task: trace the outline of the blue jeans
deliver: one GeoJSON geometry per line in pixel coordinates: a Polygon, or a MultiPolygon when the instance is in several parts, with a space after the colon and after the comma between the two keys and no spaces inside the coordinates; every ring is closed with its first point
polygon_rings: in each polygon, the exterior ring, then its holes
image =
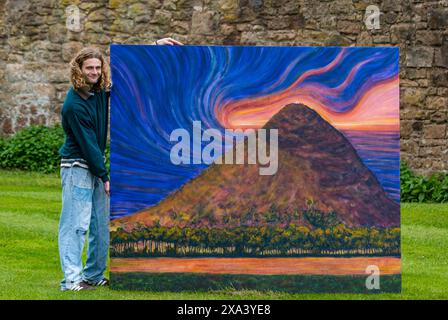
{"type": "Polygon", "coordinates": [[[64,278],[61,282],[61,290],[69,289],[83,280],[98,281],[102,279],[106,269],[109,241],[109,198],[105,192],[103,182],[98,178],[92,175],[88,169],[74,166],[61,168],[62,190],[62,207],[60,220],[58,241],[60,258],[64,278]],[[82,254],[86,236],[89,230],[86,266],[82,269],[82,254]]]}

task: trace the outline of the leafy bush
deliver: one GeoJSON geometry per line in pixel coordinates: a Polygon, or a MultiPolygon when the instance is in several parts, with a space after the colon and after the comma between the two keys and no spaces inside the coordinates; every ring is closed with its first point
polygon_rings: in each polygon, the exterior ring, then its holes
{"type": "Polygon", "coordinates": [[[5,149],[7,144],[7,143],[6,139],[2,137],[0,137],[0,156],[5,149]]]}
{"type": "Polygon", "coordinates": [[[400,169],[401,169],[400,180],[401,185],[400,189],[401,193],[401,202],[432,202],[443,203],[448,202],[448,175],[439,173],[428,177],[415,175],[404,162],[401,162],[400,169]]]}
{"type": "MultiPolygon", "coordinates": [[[[54,127],[38,126],[31,126],[24,128],[8,139],[4,139],[0,138],[0,167],[7,169],[18,169],[32,171],[38,171],[47,173],[56,172],[60,169],[60,159],[59,150],[64,142],[64,132],[61,126],[59,125],[54,127]]],[[[106,166],[109,171],[110,166],[109,162],[110,156],[110,147],[108,142],[105,152],[106,156],[106,166]]]]}
{"type": "Polygon", "coordinates": [[[443,176],[445,177],[440,178],[440,182],[435,185],[433,193],[433,202],[441,203],[445,203],[448,202],[448,175],[443,176]]]}
{"type": "Polygon", "coordinates": [[[0,167],[5,168],[12,168],[33,171],[39,171],[47,173],[56,171],[59,167],[60,161],[60,157],[58,151],[64,140],[64,133],[61,126],[56,126],[51,128],[44,126],[31,126],[21,130],[9,139],[5,140],[0,148],[0,167]]]}

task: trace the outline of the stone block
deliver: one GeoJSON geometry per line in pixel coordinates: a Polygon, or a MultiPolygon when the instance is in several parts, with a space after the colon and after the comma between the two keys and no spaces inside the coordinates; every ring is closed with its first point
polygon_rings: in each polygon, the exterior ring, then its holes
{"type": "Polygon", "coordinates": [[[414,39],[416,31],[414,26],[412,24],[404,23],[400,23],[395,25],[391,26],[390,30],[391,36],[391,42],[395,44],[400,43],[406,43],[407,41],[411,41],[414,39]]]}
{"type": "MultiPolygon", "coordinates": [[[[172,13],[170,20],[171,19],[175,21],[187,21],[191,22],[192,16],[194,10],[191,8],[188,9],[184,9],[180,11],[168,11],[172,13]]],[[[225,23],[226,22],[222,19],[221,18],[221,23],[225,23]]]]}
{"type": "Polygon", "coordinates": [[[163,1],[163,3],[162,8],[167,10],[174,11],[176,10],[176,5],[175,1],[167,0],[163,1]]]}
{"type": "Polygon", "coordinates": [[[398,14],[395,12],[391,12],[393,11],[385,13],[383,17],[384,17],[384,21],[388,24],[395,24],[397,22],[398,14]]]}
{"type": "Polygon", "coordinates": [[[94,10],[98,7],[97,6],[95,3],[87,2],[82,2],[77,5],[80,10],[80,11],[84,11],[88,12],[94,10]]]}
{"type": "Polygon", "coordinates": [[[49,28],[48,37],[51,42],[60,44],[66,41],[67,34],[67,30],[66,27],[60,24],[56,24],[49,28]]]}
{"type": "Polygon", "coordinates": [[[386,44],[390,43],[390,36],[388,35],[374,35],[373,38],[373,43],[378,44],[386,44]]]}
{"type": "MultiPolygon", "coordinates": [[[[333,15],[334,16],[328,16],[327,18],[319,20],[320,24],[320,27],[321,29],[338,30],[338,22],[339,20],[337,16],[333,15]]],[[[303,15],[301,15],[302,17],[302,19],[294,19],[300,21],[302,26],[301,27],[302,29],[305,25],[305,21],[303,17],[303,15]]]]}
{"type": "Polygon", "coordinates": [[[446,108],[445,110],[439,111],[437,111],[431,114],[430,118],[431,122],[438,124],[443,124],[447,123],[447,113],[446,108]]]}
{"type": "Polygon", "coordinates": [[[426,96],[426,90],[421,88],[415,87],[403,87],[405,88],[401,88],[400,97],[401,95],[401,102],[404,104],[419,106],[423,103],[426,96]]]}
{"type": "Polygon", "coordinates": [[[448,27],[448,8],[430,8],[428,11],[428,26],[432,29],[443,29],[448,27]]]}
{"type": "Polygon", "coordinates": [[[294,31],[268,31],[267,34],[267,38],[274,41],[279,42],[290,41],[296,38],[296,32],[294,31]]]}
{"type": "Polygon", "coordinates": [[[418,146],[416,142],[412,140],[403,140],[400,144],[400,151],[406,154],[415,154],[418,149],[418,146]]]}
{"type": "Polygon", "coordinates": [[[20,63],[16,63],[14,64],[6,64],[6,68],[5,79],[11,84],[17,82],[23,83],[21,81],[36,82],[45,82],[46,80],[45,75],[41,72],[42,70],[41,64],[33,64],[29,63],[25,65],[20,63]]]}
{"type": "Polygon", "coordinates": [[[446,145],[446,142],[442,139],[423,139],[424,145],[426,147],[438,147],[446,145]]]}
{"type": "Polygon", "coordinates": [[[408,120],[419,121],[423,121],[427,119],[428,111],[422,110],[418,107],[414,106],[404,105],[404,107],[402,103],[402,109],[400,112],[400,119],[403,120],[408,120]]]}
{"type": "Polygon", "coordinates": [[[410,121],[402,121],[400,124],[400,134],[402,139],[405,138],[405,139],[409,138],[413,131],[412,124],[412,122],[410,121]]]}
{"type": "Polygon", "coordinates": [[[220,27],[220,33],[226,36],[233,34],[235,32],[237,32],[236,27],[235,25],[229,24],[221,24],[220,27]]]}
{"type": "Polygon", "coordinates": [[[267,36],[266,32],[255,32],[249,31],[245,32],[245,31],[241,33],[241,44],[246,45],[254,45],[259,44],[261,45],[266,43],[267,36]]]}
{"type": "Polygon", "coordinates": [[[66,63],[61,65],[52,65],[45,69],[46,78],[51,82],[56,83],[66,83],[68,82],[70,77],[70,72],[69,67],[66,63]]]}
{"type": "Polygon", "coordinates": [[[173,19],[172,20],[173,14],[169,11],[160,9],[155,11],[154,14],[153,18],[152,23],[162,25],[170,25],[170,24],[173,19]]]}
{"type": "Polygon", "coordinates": [[[240,10],[239,7],[239,1],[237,0],[220,0],[218,6],[219,4],[219,10],[222,15],[222,19],[221,22],[236,22],[238,19],[240,10]]]}
{"type": "Polygon", "coordinates": [[[127,17],[131,19],[133,19],[138,16],[150,15],[150,10],[148,10],[147,6],[141,3],[133,3],[135,4],[131,4],[128,8],[127,17]]]}
{"type": "Polygon", "coordinates": [[[417,45],[430,46],[434,46],[441,45],[442,43],[442,35],[440,31],[430,30],[417,30],[416,33],[416,43],[417,45]]]}
{"type": "Polygon", "coordinates": [[[139,16],[134,19],[134,20],[137,25],[142,24],[144,24],[146,26],[147,23],[151,21],[151,17],[153,16],[147,15],[141,15],[143,16],[139,16]]]}
{"type": "Polygon", "coordinates": [[[84,30],[89,33],[92,32],[96,33],[100,33],[104,32],[104,30],[103,26],[101,22],[93,22],[89,21],[84,24],[84,30]]]}
{"type": "Polygon", "coordinates": [[[71,61],[77,52],[79,52],[83,47],[83,43],[79,42],[69,41],[71,42],[64,43],[62,46],[62,57],[65,62],[67,62],[71,61]]]}
{"type": "Polygon", "coordinates": [[[108,7],[112,9],[118,9],[125,6],[127,1],[123,0],[109,0],[108,3],[108,7]]]}
{"type": "Polygon", "coordinates": [[[426,107],[427,109],[442,110],[448,110],[448,97],[436,96],[431,96],[426,98],[426,107]]]}
{"type": "Polygon", "coordinates": [[[448,55],[447,57],[445,53],[444,55],[442,48],[435,48],[434,57],[434,66],[448,68],[448,55]]]}
{"type": "Polygon", "coordinates": [[[30,26],[37,27],[43,25],[45,22],[45,17],[38,15],[34,14],[31,12],[30,11],[28,15],[27,13],[27,19],[25,19],[25,26],[30,26]]]}
{"type": "Polygon", "coordinates": [[[437,95],[445,97],[448,97],[448,88],[438,88],[437,91],[437,95]]]}
{"type": "Polygon", "coordinates": [[[419,79],[423,79],[427,77],[427,69],[425,68],[406,68],[405,70],[407,78],[411,79],[412,80],[419,79]]]}
{"type": "Polygon", "coordinates": [[[433,124],[429,125],[425,125],[424,130],[424,138],[429,139],[444,139],[446,136],[446,124],[433,124]]]}
{"type": "Polygon", "coordinates": [[[101,10],[96,10],[92,12],[87,15],[86,20],[88,22],[103,22],[107,20],[108,20],[107,13],[106,9],[99,9],[101,10]]]}
{"type": "Polygon", "coordinates": [[[114,32],[117,32],[129,34],[133,32],[134,26],[134,21],[130,19],[116,19],[110,26],[110,30],[114,32]]]}
{"type": "Polygon", "coordinates": [[[430,74],[432,84],[436,87],[448,87],[448,73],[446,69],[440,68],[433,68],[430,74]]]}
{"type": "Polygon", "coordinates": [[[337,30],[342,34],[359,34],[359,33],[361,30],[362,24],[358,22],[354,22],[345,20],[339,20],[337,23],[337,30]]]}
{"type": "Polygon", "coordinates": [[[300,10],[300,3],[296,0],[291,0],[287,1],[281,1],[283,2],[281,6],[278,8],[279,12],[280,15],[284,15],[288,14],[291,15],[298,14],[300,10]]]}
{"type": "Polygon", "coordinates": [[[325,43],[326,46],[350,46],[353,42],[349,39],[337,33],[334,33],[330,35],[325,43]]]}
{"type": "Polygon", "coordinates": [[[435,65],[443,67],[448,68],[448,35],[444,35],[442,39],[442,43],[441,48],[437,48],[435,52],[435,65]]]}
{"type": "Polygon", "coordinates": [[[427,79],[419,79],[415,80],[417,81],[419,87],[423,88],[427,88],[430,84],[430,81],[427,79]]]}
{"type": "Polygon", "coordinates": [[[82,35],[84,33],[79,32],[75,32],[69,31],[66,34],[66,41],[81,41],[82,35]]]}
{"type": "Polygon", "coordinates": [[[425,146],[419,148],[419,156],[425,158],[440,158],[442,153],[442,147],[438,146],[436,147],[432,146],[432,147],[425,146]]]}
{"type": "Polygon", "coordinates": [[[383,0],[381,6],[379,6],[379,9],[382,11],[393,11],[397,12],[402,11],[403,6],[402,1],[390,0],[383,0]]]}
{"type": "Polygon", "coordinates": [[[45,125],[47,123],[46,116],[42,114],[39,115],[35,116],[34,116],[30,118],[30,124],[33,125],[45,125]]]}
{"type": "Polygon", "coordinates": [[[30,86],[32,91],[36,96],[45,97],[49,100],[55,99],[56,95],[56,91],[54,86],[52,84],[44,83],[34,83],[30,86]]]}
{"type": "Polygon", "coordinates": [[[423,127],[423,122],[421,121],[413,121],[411,125],[412,131],[422,131],[423,127]]]}
{"type": "Polygon", "coordinates": [[[7,118],[3,120],[2,127],[2,133],[6,135],[9,135],[14,133],[13,128],[12,120],[9,118],[7,118]]]}
{"type": "Polygon", "coordinates": [[[180,21],[174,21],[172,24],[173,32],[178,34],[182,34],[184,35],[188,34],[190,29],[190,25],[188,22],[180,21]]]}
{"type": "Polygon", "coordinates": [[[270,19],[266,21],[267,27],[268,29],[273,30],[277,30],[288,29],[291,24],[291,22],[289,19],[289,17],[275,17],[272,19],[270,19]]]}
{"type": "Polygon", "coordinates": [[[194,34],[212,35],[217,31],[219,15],[216,12],[212,11],[195,10],[192,17],[191,32],[194,34]]]}
{"type": "Polygon", "coordinates": [[[104,33],[89,33],[86,38],[86,39],[89,44],[100,45],[106,45],[111,43],[111,40],[109,36],[108,36],[104,33]]]}
{"type": "Polygon", "coordinates": [[[16,129],[20,129],[24,127],[28,124],[29,120],[27,117],[22,116],[18,116],[16,119],[15,126],[16,124],[16,129]]]}
{"type": "MultiPolygon", "coordinates": [[[[146,0],[145,3],[146,4],[148,8],[153,9],[157,9],[161,8],[162,4],[162,1],[158,0],[146,0]]],[[[188,0],[178,0],[178,5],[188,5],[186,4],[190,1],[188,0]]]]}
{"type": "Polygon", "coordinates": [[[360,46],[372,46],[373,42],[373,39],[369,31],[364,31],[360,33],[357,38],[357,45],[360,46]]]}
{"type": "Polygon", "coordinates": [[[411,67],[431,67],[432,65],[434,54],[434,48],[430,47],[423,46],[420,46],[416,47],[410,47],[406,53],[406,66],[411,67]]]}

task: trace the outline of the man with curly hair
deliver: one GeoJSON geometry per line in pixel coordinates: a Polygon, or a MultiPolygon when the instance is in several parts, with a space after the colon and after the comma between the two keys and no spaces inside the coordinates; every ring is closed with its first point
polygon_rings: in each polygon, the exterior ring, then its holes
{"type": "MultiPolygon", "coordinates": [[[[60,285],[62,291],[69,290],[73,291],[90,290],[95,286],[107,286],[110,282],[104,275],[106,268],[109,243],[109,206],[110,186],[109,177],[105,164],[105,151],[107,139],[109,111],[109,90],[111,86],[107,61],[97,48],[87,47],[78,52],[70,63],[71,73],[70,77],[72,86],[67,93],[61,112],[62,118],[62,124],[65,134],[65,141],[59,152],[61,156],[62,206],[59,228],[58,242],[61,265],[64,277],[60,285]],[[87,232],[89,233],[86,265],[82,267],[82,253],[87,232]]],[[[177,41],[170,38],[165,38],[155,41],[156,45],[181,45],[177,41]]]]}

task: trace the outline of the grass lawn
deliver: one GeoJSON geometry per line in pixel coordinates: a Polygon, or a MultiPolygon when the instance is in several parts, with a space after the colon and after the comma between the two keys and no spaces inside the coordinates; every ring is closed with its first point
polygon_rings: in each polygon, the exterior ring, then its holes
{"type": "Polygon", "coordinates": [[[432,204],[402,204],[402,294],[294,294],[270,292],[225,290],[206,292],[159,292],[115,291],[108,288],[101,288],[88,292],[59,292],[59,282],[62,276],[60,269],[57,245],[57,233],[61,199],[60,181],[58,176],[0,170],[0,299],[179,299],[183,300],[194,299],[448,299],[448,205],[432,204]]]}

